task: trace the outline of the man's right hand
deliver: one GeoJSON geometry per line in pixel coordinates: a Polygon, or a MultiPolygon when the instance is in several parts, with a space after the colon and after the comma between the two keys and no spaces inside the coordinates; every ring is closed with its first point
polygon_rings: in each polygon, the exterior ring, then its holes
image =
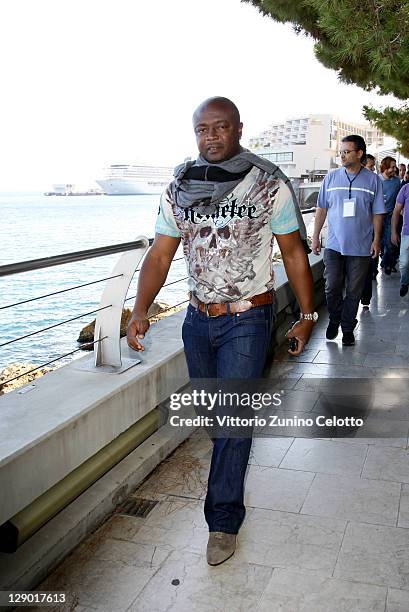
{"type": "Polygon", "coordinates": [[[144,351],[144,346],[138,341],[143,339],[150,326],[149,320],[145,317],[139,317],[133,316],[128,326],[127,331],[127,342],[129,347],[137,351],[144,351]]]}
{"type": "Polygon", "coordinates": [[[312,247],[311,245],[312,250],[315,255],[319,255],[321,252],[321,243],[319,238],[315,237],[313,237],[312,240],[312,247]]]}

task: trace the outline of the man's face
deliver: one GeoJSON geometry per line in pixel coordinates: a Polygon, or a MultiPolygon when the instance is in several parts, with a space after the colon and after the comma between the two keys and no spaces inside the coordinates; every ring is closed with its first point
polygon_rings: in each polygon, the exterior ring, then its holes
{"type": "Polygon", "coordinates": [[[399,177],[402,181],[404,179],[406,172],[406,165],[404,164],[400,164],[399,169],[399,177]]]}
{"type": "Polygon", "coordinates": [[[396,162],[394,161],[392,161],[390,167],[387,169],[386,169],[384,173],[387,178],[390,178],[396,176],[396,168],[397,170],[396,162]]]}
{"type": "Polygon", "coordinates": [[[357,166],[360,162],[363,152],[360,150],[358,150],[353,142],[341,142],[340,154],[342,166],[346,168],[357,166]]]}
{"type": "Polygon", "coordinates": [[[366,162],[366,163],[365,167],[369,170],[373,172],[375,171],[375,160],[368,158],[366,162]]]}
{"type": "Polygon", "coordinates": [[[229,159],[240,152],[240,140],[242,133],[242,123],[239,123],[232,110],[227,106],[217,103],[213,103],[208,105],[194,115],[193,120],[193,125],[198,148],[201,155],[208,161],[212,163],[220,162],[229,159]]]}

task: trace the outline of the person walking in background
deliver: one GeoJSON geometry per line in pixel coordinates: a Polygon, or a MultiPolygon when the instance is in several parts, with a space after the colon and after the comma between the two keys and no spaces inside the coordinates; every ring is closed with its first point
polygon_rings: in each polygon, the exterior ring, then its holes
{"type": "Polygon", "coordinates": [[[392,271],[396,271],[396,265],[399,252],[397,248],[391,241],[391,222],[397,196],[401,186],[400,180],[396,175],[396,160],[390,156],[388,156],[382,159],[380,169],[380,177],[382,181],[382,185],[384,196],[386,212],[383,225],[382,242],[382,252],[381,267],[383,268],[386,275],[390,275],[392,271]]]}
{"type": "Polygon", "coordinates": [[[396,203],[392,216],[391,229],[391,241],[397,248],[400,242],[399,264],[401,280],[400,289],[400,296],[403,297],[408,293],[409,283],[409,182],[401,188],[397,196],[396,203]],[[403,210],[403,223],[401,235],[399,237],[399,228],[402,210],[403,210]]]}
{"type": "Polygon", "coordinates": [[[331,340],[337,337],[340,324],[343,332],[342,343],[347,346],[353,345],[355,341],[353,331],[357,323],[356,316],[371,256],[375,257],[379,255],[383,216],[385,209],[381,180],[377,174],[364,167],[366,159],[366,143],[360,135],[351,135],[343,138],[340,153],[343,166],[327,174],[321,186],[318,198],[312,247],[314,254],[320,254],[320,235],[324,222],[328,218],[328,234],[324,256],[325,293],[329,315],[329,322],[326,332],[326,339],[331,340]],[[343,293],[345,283],[345,298],[343,293]]]}
{"type": "Polygon", "coordinates": [[[406,181],[405,177],[407,169],[406,165],[404,163],[400,163],[399,166],[399,177],[401,185],[402,186],[405,182],[406,181]]]}
{"type": "Polygon", "coordinates": [[[367,154],[366,158],[365,167],[369,170],[373,172],[376,172],[376,158],[371,154],[367,154]]]}
{"type": "MultiPolygon", "coordinates": [[[[372,286],[373,280],[375,280],[378,273],[379,256],[371,257],[361,297],[361,303],[364,311],[368,311],[372,297],[373,290],[372,286]]],[[[372,172],[376,172],[376,160],[374,156],[368,153],[366,157],[365,167],[372,172]]]]}

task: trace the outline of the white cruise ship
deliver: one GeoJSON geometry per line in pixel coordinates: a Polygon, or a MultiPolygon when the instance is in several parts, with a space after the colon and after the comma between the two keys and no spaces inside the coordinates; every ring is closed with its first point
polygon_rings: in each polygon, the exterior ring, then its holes
{"type": "Polygon", "coordinates": [[[124,164],[113,164],[104,169],[103,173],[103,177],[96,180],[98,184],[107,195],[125,195],[154,194],[161,193],[173,178],[173,168],[165,167],[143,166],[124,164]]]}

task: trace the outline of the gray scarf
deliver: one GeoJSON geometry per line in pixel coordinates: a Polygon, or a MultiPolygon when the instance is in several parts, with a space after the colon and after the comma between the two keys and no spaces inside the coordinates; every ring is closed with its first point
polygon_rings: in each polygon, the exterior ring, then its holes
{"type": "Polygon", "coordinates": [[[242,147],[240,153],[225,161],[211,164],[200,155],[195,161],[189,160],[177,166],[174,172],[174,179],[170,185],[173,200],[181,209],[193,208],[202,215],[210,215],[216,212],[217,205],[222,201],[225,196],[232,192],[243,179],[239,179],[225,182],[219,182],[208,180],[184,179],[186,172],[193,166],[215,166],[233,174],[249,170],[255,166],[271,175],[284,181],[290,190],[298,221],[300,234],[302,239],[306,239],[306,229],[292,184],[288,178],[278,166],[242,147]]]}

